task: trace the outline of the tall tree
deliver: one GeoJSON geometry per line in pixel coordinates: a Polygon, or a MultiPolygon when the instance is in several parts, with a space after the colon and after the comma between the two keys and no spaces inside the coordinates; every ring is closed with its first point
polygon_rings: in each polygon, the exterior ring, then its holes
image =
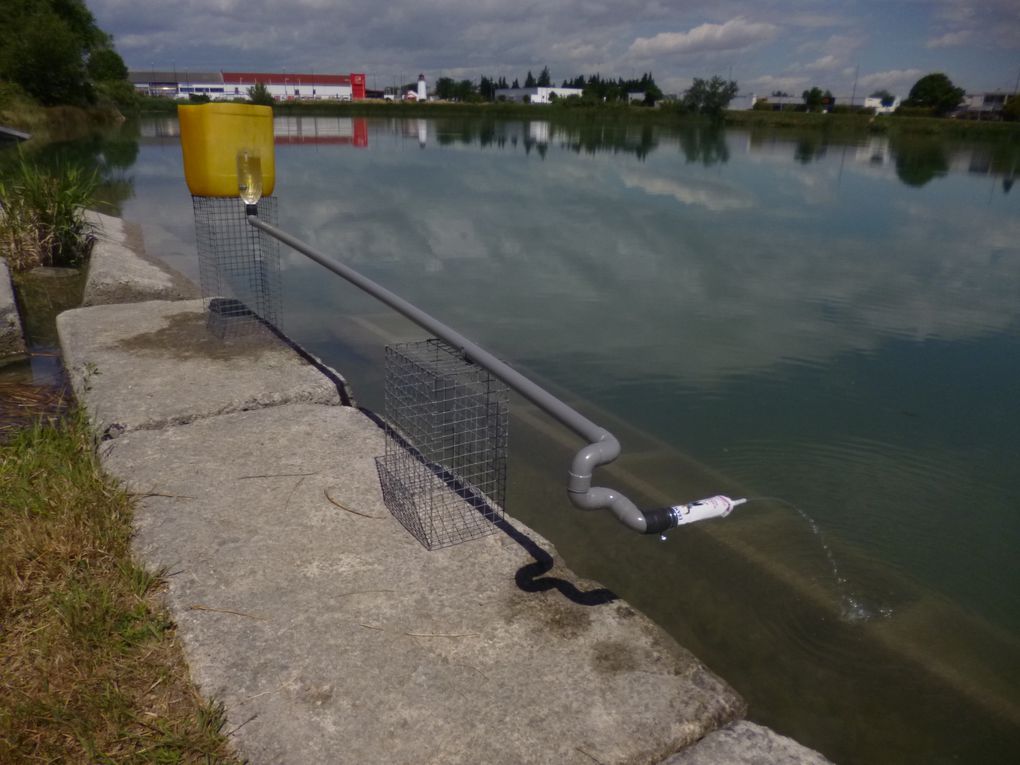
{"type": "Polygon", "coordinates": [[[911,89],[906,103],[910,106],[930,107],[936,115],[942,116],[956,109],[963,100],[965,92],[962,88],[956,87],[945,73],[931,73],[919,79],[911,89]]]}
{"type": "Polygon", "coordinates": [[[551,87],[551,75],[548,66],[544,66],[536,82],[538,87],[551,87]]]}
{"type": "Polygon", "coordinates": [[[734,81],[726,81],[716,75],[711,80],[707,81],[700,78],[694,78],[692,85],[684,94],[683,102],[686,108],[694,112],[711,116],[718,117],[729,104],[738,92],[738,84],[734,81]]]}
{"type": "Polygon", "coordinates": [[[90,79],[103,80],[124,79],[127,70],[122,70],[123,62],[111,48],[111,38],[96,25],[94,17],[82,0],[4,0],[0,15],[4,19],[0,29],[0,78],[14,82],[43,104],[83,104],[93,100],[94,92],[90,79]],[[97,60],[90,68],[92,58],[97,60]]]}
{"type": "Polygon", "coordinates": [[[255,84],[247,89],[247,94],[249,99],[253,104],[271,106],[275,103],[275,99],[271,94],[265,83],[257,81],[255,84]]]}
{"type": "Polygon", "coordinates": [[[480,79],[478,88],[479,94],[483,100],[490,101],[494,100],[495,97],[496,83],[491,79],[486,76],[482,76],[480,79]]]}
{"type": "Polygon", "coordinates": [[[526,77],[524,87],[527,88],[531,88],[536,87],[536,81],[531,71],[529,70],[526,77]]]}
{"type": "Polygon", "coordinates": [[[831,92],[827,90],[823,92],[819,87],[815,86],[808,90],[803,91],[802,96],[807,110],[813,112],[822,110],[831,106],[834,102],[834,98],[831,92]]]}

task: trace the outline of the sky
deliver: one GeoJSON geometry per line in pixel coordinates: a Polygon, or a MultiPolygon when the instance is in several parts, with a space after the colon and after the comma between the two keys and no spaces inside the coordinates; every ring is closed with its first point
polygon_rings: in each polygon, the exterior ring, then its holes
{"type": "Polygon", "coordinates": [[[795,95],[815,85],[843,98],[885,89],[904,97],[920,76],[941,70],[966,91],[1014,90],[1020,76],[1020,0],[688,0],[433,0],[175,0],[87,0],[100,27],[114,36],[114,45],[131,69],[230,70],[337,73],[365,72],[371,89],[411,82],[422,72],[433,83],[439,76],[476,80],[482,75],[523,80],[548,65],[554,84],[582,73],[631,78],[650,71],[665,93],[683,92],[695,77],[736,79],[742,93],[769,94],[779,90],[795,95]]]}

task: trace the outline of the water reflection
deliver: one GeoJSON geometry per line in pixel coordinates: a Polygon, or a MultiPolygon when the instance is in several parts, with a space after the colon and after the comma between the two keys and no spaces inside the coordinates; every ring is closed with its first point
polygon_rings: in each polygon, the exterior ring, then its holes
{"type": "MultiPolygon", "coordinates": [[[[139,124],[135,121],[130,121],[117,130],[94,133],[76,140],[54,143],[22,150],[27,159],[56,173],[69,164],[95,170],[99,181],[96,202],[101,211],[114,215],[119,215],[123,205],[134,193],[133,180],[131,172],[139,157],[139,124]]],[[[0,152],[0,174],[5,171],[4,164],[17,161],[18,151],[0,152]]]]}
{"type": "MultiPolygon", "coordinates": [[[[415,302],[610,421],[626,448],[615,469],[656,502],[715,492],[726,482],[784,498],[811,515],[815,527],[777,501],[665,545],[621,535],[611,519],[573,513],[563,498],[559,470],[572,453],[542,429],[515,431],[516,512],[528,512],[574,565],[627,595],[724,675],[740,683],[759,718],[822,748],[839,762],[947,761],[962,749],[986,747],[979,760],[1008,762],[1005,726],[986,711],[996,705],[1020,720],[1014,667],[1020,617],[1016,462],[1020,413],[1013,388],[1020,373],[1015,286],[1020,280],[1020,218],[1006,188],[1015,174],[1017,150],[999,145],[870,136],[842,143],[822,134],[557,124],[546,120],[367,120],[368,147],[279,145],[281,225],[415,302]],[[851,622],[824,604],[842,599],[884,619],[851,622]],[[1009,639],[978,640],[996,629],[1009,639]]],[[[349,374],[362,401],[370,403],[371,360],[394,317],[292,253],[283,255],[289,332],[349,374]]],[[[153,128],[133,169],[143,191],[127,204],[129,218],[192,222],[176,144],[160,144],[166,125],[153,128]]],[[[301,135],[342,134],[336,121],[301,124],[301,135]]]]}
{"type": "MultiPolygon", "coordinates": [[[[1020,146],[1008,141],[962,143],[935,136],[899,135],[833,136],[823,131],[778,131],[759,128],[738,131],[707,125],[668,127],[649,125],[589,125],[561,124],[545,120],[503,121],[467,117],[406,120],[351,117],[310,117],[276,116],[274,126],[278,144],[333,144],[366,148],[370,135],[399,135],[417,142],[420,148],[460,146],[502,150],[523,150],[545,159],[550,146],[589,156],[604,153],[632,155],[642,160],[661,150],[679,149],[687,163],[708,167],[729,162],[732,149],[741,145],[750,155],[790,157],[804,166],[818,161],[836,152],[844,162],[892,168],[894,176],[908,186],[919,187],[953,172],[1002,178],[1001,191],[1008,193],[1020,168],[1020,146]]],[[[145,143],[175,141],[178,136],[177,120],[172,117],[145,120],[139,137],[145,143]]]]}

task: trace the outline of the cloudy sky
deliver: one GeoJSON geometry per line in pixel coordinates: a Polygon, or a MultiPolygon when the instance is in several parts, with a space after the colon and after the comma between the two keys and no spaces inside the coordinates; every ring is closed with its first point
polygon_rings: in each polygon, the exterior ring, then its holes
{"type": "Polygon", "coordinates": [[[779,89],[797,94],[813,84],[848,97],[856,79],[858,96],[882,87],[904,96],[920,75],[942,70],[967,91],[1014,89],[1020,72],[1020,0],[717,0],[712,4],[699,0],[435,0],[176,0],[87,0],[101,27],[114,35],[116,46],[130,68],[225,69],[276,71],[365,72],[371,88],[412,80],[421,71],[432,81],[441,76],[476,79],[481,75],[519,77],[548,65],[555,81],[591,72],[630,77],[650,70],[667,93],[683,90],[693,78],[720,75],[737,80],[743,92],[767,93],[779,89]]]}

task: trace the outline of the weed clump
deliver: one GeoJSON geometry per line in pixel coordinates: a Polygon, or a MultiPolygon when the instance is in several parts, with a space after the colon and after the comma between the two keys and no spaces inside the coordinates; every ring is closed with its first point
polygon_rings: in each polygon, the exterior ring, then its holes
{"type": "Polygon", "coordinates": [[[14,271],[23,271],[39,266],[74,267],[81,264],[88,253],[92,242],[91,229],[84,216],[84,210],[92,201],[98,185],[98,178],[95,172],[90,173],[75,165],[58,166],[52,171],[30,162],[20,154],[18,160],[9,171],[0,175],[0,248],[14,271]]]}

